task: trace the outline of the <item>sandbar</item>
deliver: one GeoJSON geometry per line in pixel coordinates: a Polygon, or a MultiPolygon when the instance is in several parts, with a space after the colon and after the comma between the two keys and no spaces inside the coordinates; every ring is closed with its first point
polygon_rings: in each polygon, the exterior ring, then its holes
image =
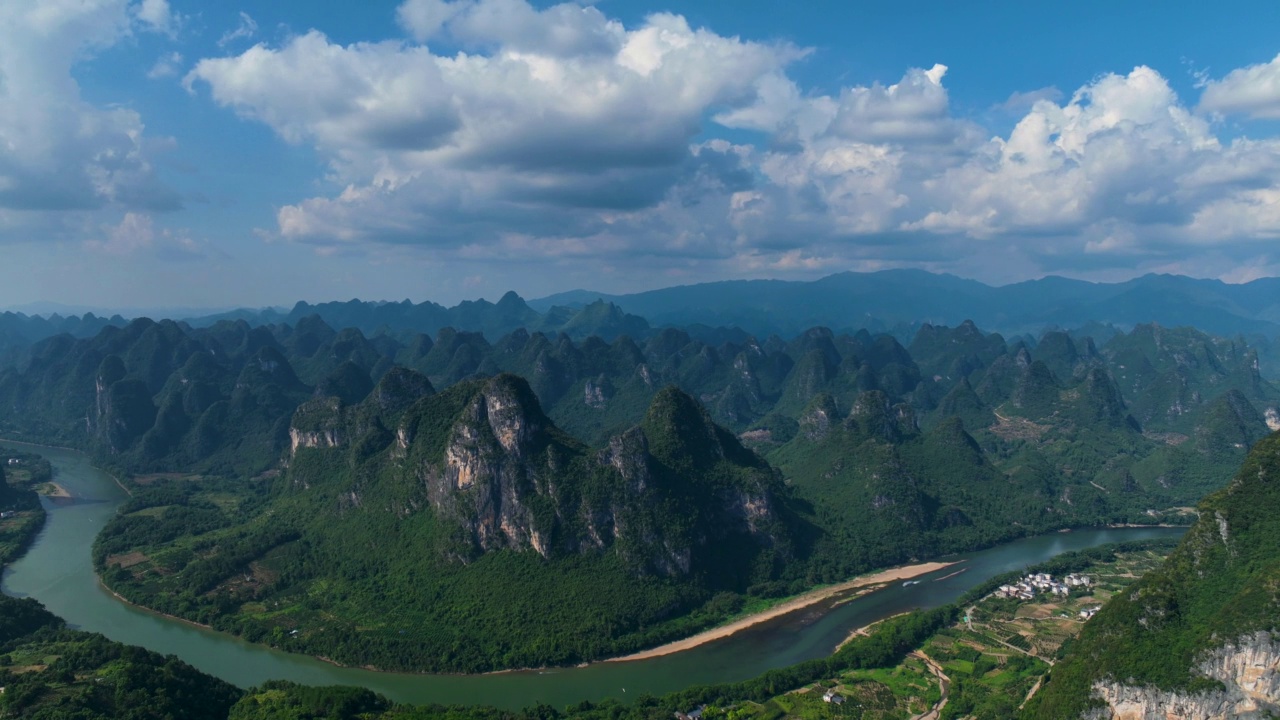
{"type": "Polygon", "coordinates": [[[753,626],[818,603],[840,593],[866,586],[910,579],[951,566],[956,562],[927,562],[918,564],[893,568],[856,578],[842,583],[813,590],[764,611],[741,618],[728,624],[711,629],[685,639],[628,655],[609,659],[605,662],[621,662],[641,660],[668,655],[688,650],[732,635],[753,626]]]}
{"type": "Polygon", "coordinates": [[[67,489],[56,482],[49,481],[44,483],[40,489],[42,494],[53,499],[71,499],[73,496],[67,489]]]}

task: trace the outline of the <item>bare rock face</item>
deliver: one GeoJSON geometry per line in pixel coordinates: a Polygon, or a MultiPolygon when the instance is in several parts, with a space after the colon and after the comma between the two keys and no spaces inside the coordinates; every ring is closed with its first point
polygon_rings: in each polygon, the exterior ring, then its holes
{"type": "Polygon", "coordinates": [[[607,380],[602,376],[595,380],[588,380],[584,387],[584,403],[588,406],[597,409],[603,409],[607,403],[607,380]]]}
{"type": "Polygon", "coordinates": [[[639,428],[633,428],[626,432],[610,439],[608,447],[599,453],[597,462],[612,468],[621,475],[629,492],[638,496],[651,486],[653,472],[647,438],[639,428]]]}
{"type": "Polygon", "coordinates": [[[290,428],[290,454],[295,456],[299,448],[338,448],[344,444],[341,432],[336,428],[319,431],[302,431],[296,428],[290,428]]]}
{"type": "Polygon", "coordinates": [[[912,408],[905,403],[891,404],[886,394],[878,390],[861,393],[856,399],[845,422],[845,426],[867,436],[893,442],[918,432],[918,423],[912,408]]]}
{"type": "Polygon", "coordinates": [[[1130,686],[1115,682],[1095,683],[1093,689],[1096,696],[1106,703],[1106,707],[1086,714],[1088,720],[1200,720],[1269,718],[1280,714],[1280,639],[1268,632],[1257,632],[1243,637],[1214,651],[1196,668],[1201,675],[1221,682],[1225,689],[1195,694],[1163,691],[1155,688],[1130,686]]]}
{"type": "Polygon", "coordinates": [[[554,488],[542,450],[548,445],[546,422],[529,388],[509,376],[499,376],[489,381],[469,401],[461,416],[451,428],[445,449],[443,462],[425,469],[428,497],[436,509],[464,526],[482,552],[504,548],[516,550],[531,548],[545,557],[551,555],[549,518],[536,519],[528,504],[540,492],[554,496],[554,488]]]}
{"type": "Polygon", "coordinates": [[[830,395],[822,394],[813,400],[809,407],[799,420],[801,430],[809,440],[817,442],[823,440],[829,433],[832,426],[840,421],[835,403],[830,395]]]}
{"type": "Polygon", "coordinates": [[[347,493],[364,492],[367,483],[379,483],[384,506],[363,501],[360,494],[345,496],[338,509],[380,513],[384,507],[408,520],[420,511],[432,514],[445,530],[433,548],[450,561],[466,563],[494,551],[534,552],[547,559],[586,553],[617,553],[635,573],[675,577],[724,567],[723,558],[772,549],[788,532],[775,509],[774,490],[783,484],[773,470],[712,421],[705,409],[673,387],[660,392],[645,423],[612,438],[604,449],[593,451],[554,427],[527,381],[510,374],[461,383],[436,397],[414,377],[394,379],[396,387],[410,388],[381,398],[378,389],[358,405],[344,405],[339,397],[312,400],[298,409],[290,431],[294,485],[309,490],[309,482],[348,482],[347,493]],[[336,463],[313,464],[311,453],[336,453],[346,459],[345,470],[335,471],[336,463]],[[382,474],[368,472],[366,463],[389,463],[382,474]],[[417,398],[408,406],[399,396],[417,398]]]}

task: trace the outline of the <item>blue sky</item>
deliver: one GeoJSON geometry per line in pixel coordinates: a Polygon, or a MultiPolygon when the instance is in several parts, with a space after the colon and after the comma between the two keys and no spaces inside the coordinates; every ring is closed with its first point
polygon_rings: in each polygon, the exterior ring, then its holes
{"type": "Polygon", "coordinates": [[[1276,3],[882,3],[725,1],[670,4],[616,0],[591,5],[497,0],[370,2],[188,2],[184,0],[10,0],[0,13],[0,308],[41,300],[102,307],[227,307],[351,298],[456,301],[515,290],[528,297],[579,287],[620,292],[698,281],[758,277],[806,279],[846,270],[917,267],[1002,283],[1053,274],[1109,281],[1162,271],[1239,281],[1280,273],[1280,13],[1276,3]]]}

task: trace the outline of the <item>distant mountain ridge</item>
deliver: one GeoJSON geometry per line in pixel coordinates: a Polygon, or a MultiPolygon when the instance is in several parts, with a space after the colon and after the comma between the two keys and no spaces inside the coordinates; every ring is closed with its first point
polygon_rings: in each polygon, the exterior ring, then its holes
{"type": "Polygon", "coordinates": [[[408,300],[396,302],[350,300],[311,304],[300,300],[288,313],[274,310],[239,310],[198,318],[188,318],[186,322],[195,327],[208,327],[224,320],[243,320],[254,326],[277,324],[295,325],[306,318],[317,316],[333,327],[358,329],[366,334],[411,332],[433,335],[446,328],[481,333],[492,341],[517,330],[552,333],[564,332],[577,340],[594,335],[610,340],[622,334],[643,337],[651,333],[650,325],[642,318],[628,314],[607,301],[583,303],[577,307],[549,306],[542,312],[534,310],[515,292],[509,290],[495,304],[484,299],[463,301],[456,306],[448,307],[429,301],[415,304],[408,300]]]}
{"type": "Polygon", "coordinates": [[[778,334],[787,337],[814,326],[877,329],[872,321],[878,321],[883,329],[923,322],[954,326],[968,318],[987,330],[1010,334],[1038,334],[1048,327],[1074,328],[1097,322],[1127,328],[1152,321],[1167,326],[1189,325],[1217,335],[1262,334],[1273,337],[1280,333],[1280,278],[1263,278],[1239,285],[1180,276],[1151,274],[1120,283],[1096,283],[1053,276],[997,287],[963,278],[917,270],[888,270],[869,273],[840,273],[812,281],[746,280],[703,283],[630,294],[615,294],[575,290],[528,301],[534,311],[555,306],[575,306],[599,300],[609,301],[657,326],[702,324],[712,326],[736,326],[756,335],[778,334]]]}
{"type": "MultiPolygon", "coordinates": [[[[950,275],[914,270],[890,270],[868,273],[840,273],[812,281],[742,280],[702,283],[627,294],[572,290],[528,301],[509,291],[497,301],[466,300],[450,308],[435,302],[349,300],[314,303],[300,301],[290,309],[239,309],[196,317],[170,318],[201,329],[225,320],[244,321],[251,326],[295,325],[314,314],[334,328],[356,328],[367,335],[417,333],[433,336],[445,328],[483,334],[491,343],[516,330],[553,334],[562,332],[577,340],[596,335],[608,341],[624,334],[641,341],[665,327],[677,327],[708,343],[740,342],[748,336],[793,338],[813,327],[825,326],[840,332],[862,330],[891,333],[901,342],[908,343],[923,324],[956,326],[968,319],[989,332],[1036,338],[1049,329],[1084,329],[1099,342],[1138,325],[1154,323],[1167,327],[1190,326],[1217,336],[1249,335],[1267,363],[1275,363],[1270,345],[1280,341],[1280,278],[1262,278],[1242,285],[1170,275],[1148,275],[1118,283],[1095,283],[1052,276],[998,287],[950,275]]],[[[59,333],[88,338],[107,325],[125,326],[126,317],[40,315],[0,312],[0,353],[16,351],[59,333]]]]}

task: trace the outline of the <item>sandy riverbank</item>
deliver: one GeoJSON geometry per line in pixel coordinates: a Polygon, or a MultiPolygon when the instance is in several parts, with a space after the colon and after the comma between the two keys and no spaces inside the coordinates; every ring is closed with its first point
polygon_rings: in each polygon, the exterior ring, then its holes
{"type": "Polygon", "coordinates": [[[726,625],[711,629],[685,639],[629,655],[609,659],[605,662],[622,662],[654,658],[688,650],[713,641],[728,637],[750,627],[818,603],[840,593],[867,586],[905,580],[936,571],[954,564],[950,562],[930,562],[893,568],[835,585],[818,589],[801,595],[765,611],[742,618],[726,625]]]}
{"type": "Polygon", "coordinates": [[[1164,523],[1158,524],[1145,524],[1123,523],[1112,523],[1105,526],[1108,528],[1190,528],[1191,524],[1168,524],[1164,523]]]}
{"type": "Polygon", "coordinates": [[[56,482],[50,481],[42,484],[39,492],[44,496],[55,499],[73,499],[72,493],[64,487],[56,482]]]}

